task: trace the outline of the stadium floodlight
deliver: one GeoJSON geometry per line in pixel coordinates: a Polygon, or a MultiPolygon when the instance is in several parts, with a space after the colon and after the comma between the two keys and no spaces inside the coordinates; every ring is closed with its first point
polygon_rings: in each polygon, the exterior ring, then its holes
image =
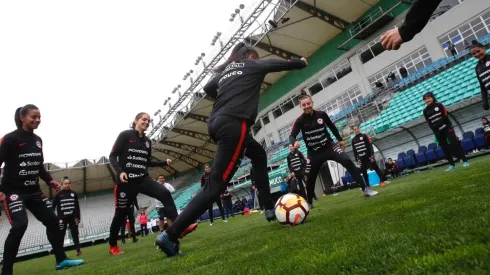
{"type": "Polygon", "coordinates": [[[206,65],[203,59],[203,58],[205,55],[205,53],[201,53],[201,55],[197,57],[196,62],[195,61],[194,65],[198,65],[201,61],[204,67],[204,69],[206,69],[206,65]]]}
{"type": "Polygon", "coordinates": [[[211,46],[215,46],[216,42],[219,41],[223,48],[223,43],[220,38],[222,33],[221,32],[217,32],[217,33],[213,38],[211,45],[211,46]]]}
{"type": "Polygon", "coordinates": [[[240,4],[239,9],[238,8],[233,11],[235,12],[231,14],[231,18],[228,20],[231,22],[233,22],[235,18],[236,17],[238,16],[239,17],[242,24],[244,23],[244,19],[243,18],[240,14],[240,9],[244,9],[246,5],[240,4]]]}

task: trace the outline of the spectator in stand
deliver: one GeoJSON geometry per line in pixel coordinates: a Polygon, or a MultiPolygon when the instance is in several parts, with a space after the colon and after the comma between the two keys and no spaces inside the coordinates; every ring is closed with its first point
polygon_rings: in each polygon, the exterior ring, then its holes
{"type": "Polygon", "coordinates": [[[452,56],[458,55],[457,54],[457,52],[454,43],[453,45],[451,41],[448,41],[448,45],[447,46],[449,51],[451,52],[452,56]]]}
{"type": "Polygon", "coordinates": [[[225,211],[226,215],[226,218],[228,218],[231,213],[232,218],[233,216],[234,218],[234,214],[232,200],[232,192],[227,189],[221,196],[225,211]]]}
{"type": "Polygon", "coordinates": [[[390,158],[389,158],[387,162],[385,164],[385,174],[390,174],[392,179],[393,178],[400,177],[400,173],[401,171],[397,164],[390,158]]]}
{"type": "Polygon", "coordinates": [[[140,224],[141,236],[147,236],[148,234],[147,223],[148,225],[148,217],[144,211],[141,211],[139,219],[140,224]]]}
{"type": "Polygon", "coordinates": [[[487,145],[490,146],[490,124],[487,118],[485,117],[483,117],[482,120],[483,129],[485,138],[487,142],[487,145]]]}

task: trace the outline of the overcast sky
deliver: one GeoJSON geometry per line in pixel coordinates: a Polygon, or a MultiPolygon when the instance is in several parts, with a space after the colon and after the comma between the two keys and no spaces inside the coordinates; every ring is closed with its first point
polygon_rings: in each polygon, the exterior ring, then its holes
{"type": "Polygon", "coordinates": [[[14,113],[16,108],[31,103],[39,106],[43,120],[36,133],[43,138],[45,161],[57,163],[77,161],[85,158],[92,159],[108,155],[119,132],[125,130],[138,112],[144,111],[152,114],[162,106],[165,99],[178,84],[184,85],[183,76],[188,70],[193,69],[196,58],[203,51],[209,54],[211,40],[218,30],[225,33],[233,26],[229,20],[231,14],[242,2],[248,9],[256,0],[198,0],[176,1],[148,0],[144,1],[94,0],[76,1],[27,0],[23,1],[0,1],[0,136],[14,130],[14,113]]]}

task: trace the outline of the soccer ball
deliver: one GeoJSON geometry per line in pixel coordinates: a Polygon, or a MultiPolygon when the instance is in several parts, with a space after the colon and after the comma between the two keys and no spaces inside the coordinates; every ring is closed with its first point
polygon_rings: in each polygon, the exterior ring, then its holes
{"type": "Polygon", "coordinates": [[[307,203],[304,198],[296,194],[289,193],[280,197],[276,203],[274,209],[277,220],[283,225],[290,225],[294,226],[300,224],[304,222],[309,213],[309,208],[307,203]]]}

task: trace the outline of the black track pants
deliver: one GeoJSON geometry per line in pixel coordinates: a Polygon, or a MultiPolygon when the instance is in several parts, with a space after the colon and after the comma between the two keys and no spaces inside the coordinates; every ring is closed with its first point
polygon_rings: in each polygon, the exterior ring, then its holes
{"type": "Polygon", "coordinates": [[[355,182],[359,184],[364,191],[365,185],[363,180],[361,174],[360,170],[356,167],[354,163],[343,150],[342,150],[336,145],[332,144],[326,146],[326,148],[315,151],[308,152],[308,165],[309,171],[307,175],[307,199],[308,203],[312,203],[314,190],[317,176],[323,163],[329,160],[335,161],[343,166],[352,176],[355,182]]]}
{"type": "Polygon", "coordinates": [[[439,143],[446,156],[446,158],[451,165],[455,165],[452,152],[456,154],[456,157],[460,159],[464,162],[467,161],[464,150],[462,146],[455,133],[453,128],[448,128],[450,129],[440,131],[436,136],[439,143]],[[446,141],[449,140],[450,144],[446,141]]]}
{"type": "MultiPolygon", "coordinates": [[[[221,199],[218,199],[215,201],[219,209],[222,219],[225,220],[225,212],[222,204],[221,199]]],[[[208,210],[209,215],[210,223],[213,223],[214,213],[213,207],[214,203],[213,203],[208,210]]]]}
{"type": "Polygon", "coordinates": [[[263,201],[265,209],[272,209],[273,205],[270,194],[270,190],[267,169],[267,156],[265,151],[261,145],[253,139],[249,132],[249,127],[246,121],[226,116],[219,116],[208,123],[208,130],[211,137],[217,146],[211,173],[208,183],[194,196],[185,209],[181,212],[179,216],[167,230],[170,240],[175,241],[186,228],[203,214],[209,207],[212,202],[216,201],[225,190],[227,185],[233,176],[240,164],[244,154],[251,159],[252,164],[255,174],[256,186],[258,190],[259,199],[263,201]]]}
{"type": "Polygon", "coordinates": [[[9,221],[12,226],[8,235],[5,241],[3,260],[2,274],[8,274],[13,273],[13,265],[21,243],[22,238],[28,226],[27,208],[46,228],[46,233],[49,241],[53,249],[56,258],[56,262],[59,263],[67,258],[64,252],[60,237],[61,233],[58,226],[58,220],[53,210],[49,201],[42,192],[38,192],[29,194],[24,194],[16,192],[5,192],[6,200],[3,202],[6,215],[9,221]]]}
{"type": "MultiPolygon", "coordinates": [[[[118,183],[114,188],[115,212],[110,229],[109,243],[111,247],[117,245],[117,238],[121,226],[125,224],[127,216],[132,209],[128,206],[131,205],[138,194],[141,193],[161,201],[164,206],[170,215],[168,218],[175,220],[178,215],[175,204],[170,192],[161,184],[146,176],[140,183],[133,183],[129,182],[125,183],[118,183]]],[[[135,233],[133,230],[133,236],[135,233]]]]}
{"type": "Polygon", "coordinates": [[[298,195],[299,195],[306,199],[308,197],[306,196],[305,183],[304,185],[305,179],[304,172],[302,171],[297,171],[299,172],[294,172],[295,174],[295,176],[298,182],[298,188],[299,186],[298,195]]]}
{"type": "MultiPolygon", "coordinates": [[[[137,239],[136,238],[135,231],[135,222],[134,211],[133,207],[132,207],[128,209],[127,214],[127,220],[129,220],[130,229],[132,236],[133,240],[137,239]]],[[[126,219],[123,219],[123,223],[120,230],[121,234],[121,239],[124,240],[125,240],[126,223],[126,219]]]]}
{"type": "Polygon", "coordinates": [[[61,239],[61,243],[64,244],[64,240],[67,228],[68,226],[70,229],[71,235],[75,246],[77,251],[80,250],[79,234],[78,225],[76,222],[75,217],[68,217],[63,219],[59,219],[59,226],[61,233],[60,235],[61,239]]]}
{"type": "Polygon", "coordinates": [[[380,180],[380,182],[384,182],[385,178],[379,167],[376,162],[376,160],[374,156],[370,156],[372,157],[364,157],[360,158],[361,168],[360,166],[361,173],[362,173],[365,180],[365,184],[370,187],[369,181],[368,172],[367,172],[369,168],[375,171],[377,174],[380,180]]]}

